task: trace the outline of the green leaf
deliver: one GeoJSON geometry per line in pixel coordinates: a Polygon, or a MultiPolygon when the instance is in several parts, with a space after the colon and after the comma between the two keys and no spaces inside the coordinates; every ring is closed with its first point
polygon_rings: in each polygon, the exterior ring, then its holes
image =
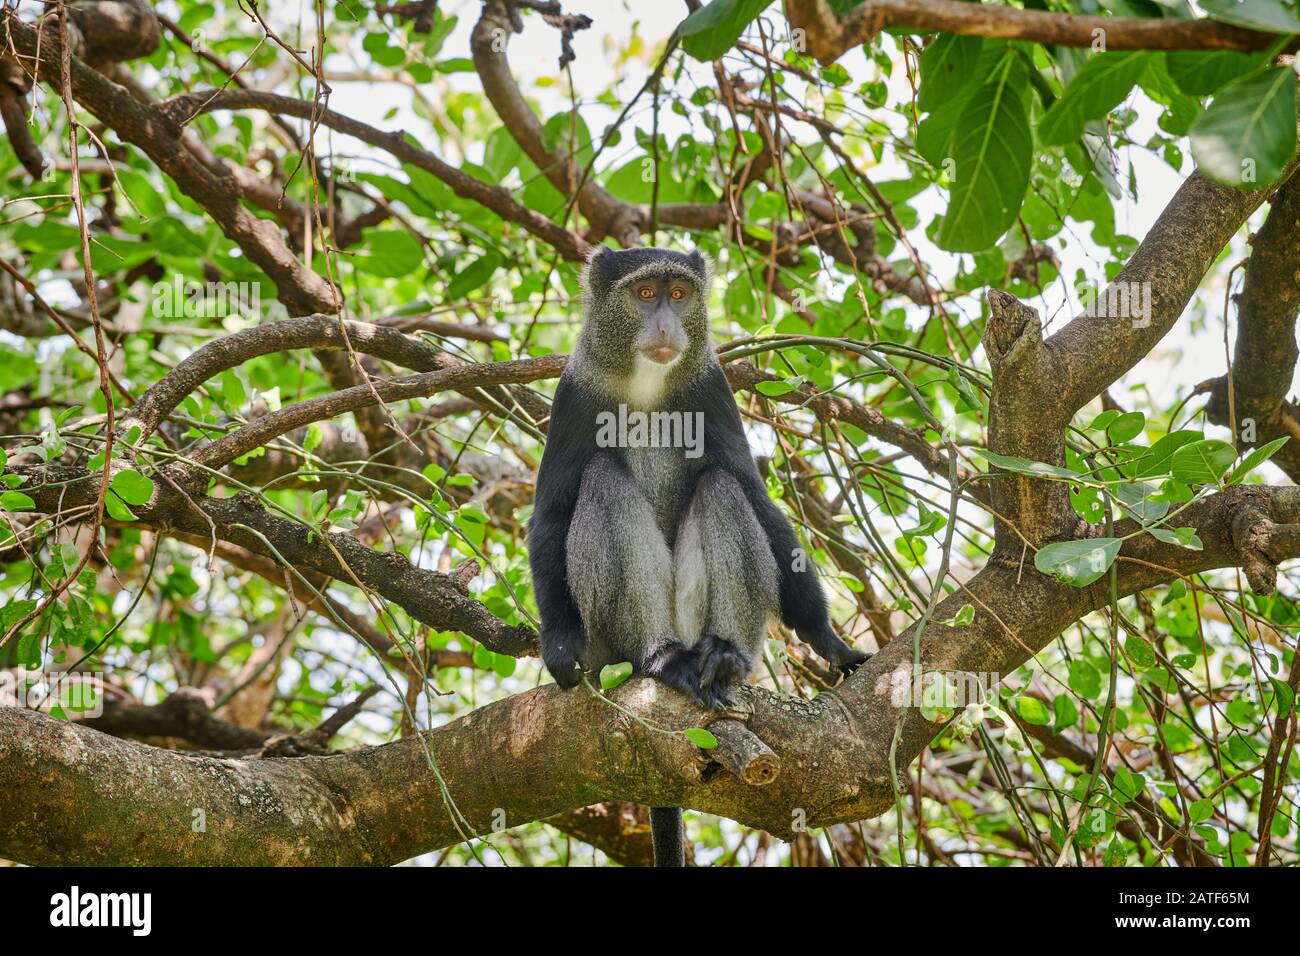
{"type": "Polygon", "coordinates": [[[1086,480],[1087,476],[1080,472],[1015,457],[996,454],[983,449],[976,449],[976,453],[993,465],[1004,470],[1036,477],[1054,477],[1069,480],[1086,480]]]}
{"type": "Polygon", "coordinates": [[[957,407],[959,411],[979,411],[984,406],[960,369],[955,364],[949,367],[947,374],[947,383],[957,392],[957,407]]]}
{"type": "Polygon", "coordinates": [[[1118,484],[1113,487],[1113,493],[1133,518],[1144,524],[1161,519],[1168,513],[1170,505],[1166,502],[1158,500],[1154,497],[1157,489],[1147,483],[1138,483],[1134,484],[1118,484]]]}
{"type": "Polygon", "coordinates": [[[502,263],[501,254],[490,252],[479,258],[455,275],[448,287],[446,295],[448,300],[458,300],[483,286],[490,280],[502,263]]]}
{"type": "Polygon", "coordinates": [[[0,494],[0,510],[8,512],[19,512],[35,510],[35,501],[25,493],[14,491],[6,491],[0,494]]]}
{"type": "Polygon", "coordinates": [[[1190,550],[1197,551],[1203,550],[1203,543],[1196,534],[1194,529],[1189,527],[1181,527],[1173,530],[1152,527],[1147,529],[1153,536],[1164,543],[1177,545],[1190,550]]]}
{"type": "Polygon", "coordinates": [[[1040,549],[1035,555],[1034,564],[1039,571],[1052,576],[1063,583],[1079,587],[1085,586],[1097,580],[1108,570],[1120,551],[1122,540],[1117,538],[1093,538],[1052,543],[1040,549]]]}
{"type": "Polygon", "coordinates": [[[1289,436],[1284,436],[1251,451],[1233,471],[1226,483],[1230,485],[1241,482],[1253,470],[1268,460],[1289,440],[1289,436]]]}
{"type": "Polygon", "coordinates": [[[1120,414],[1106,430],[1108,436],[1112,443],[1119,444],[1129,441],[1141,434],[1145,426],[1145,415],[1141,412],[1134,412],[1120,414]]]}
{"type": "Polygon", "coordinates": [[[110,487],[127,503],[133,505],[143,505],[148,502],[154,491],[154,485],[153,481],[136,470],[129,469],[117,473],[112,477],[110,487]]]}
{"type": "Polygon", "coordinates": [[[1087,659],[1077,658],[1070,662],[1067,681],[1069,687],[1077,693],[1089,699],[1095,699],[1101,692],[1101,674],[1087,659]]]}
{"type": "Polygon", "coordinates": [[[247,392],[241,379],[233,371],[225,371],[220,378],[222,396],[226,404],[232,409],[238,409],[243,407],[247,400],[247,392]]]}
{"type": "Polygon", "coordinates": [[[121,521],[136,521],[136,515],[131,511],[117,494],[111,492],[105,496],[105,511],[110,518],[121,521]]]}
{"type": "Polygon", "coordinates": [[[696,746],[702,749],[713,749],[717,747],[718,743],[716,737],[710,732],[703,728],[689,728],[683,731],[684,736],[692,743],[696,746]]]}
{"type": "Polygon", "coordinates": [[[1219,440],[1210,439],[1191,443],[1177,449],[1171,458],[1171,470],[1174,478],[1188,484],[1217,484],[1236,458],[1236,451],[1230,444],[1219,440]]]}
{"type": "Polygon", "coordinates": [[[956,628],[968,626],[974,620],[975,612],[973,606],[967,603],[950,619],[935,622],[937,623],[956,628]]]}
{"type": "Polygon", "coordinates": [[[619,663],[604,665],[599,675],[601,687],[606,690],[610,690],[622,684],[632,676],[633,666],[631,662],[624,661],[619,663]]]}
{"type": "Polygon", "coordinates": [[[1181,430],[1161,437],[1145,452],[1120,466],[1123,473],[1130,477],[1141,478],[1168,473],[1173,455],[1178,448],[1204,438],[1203,433],[1190,430],[1181,430]]]}
{"type": "Polygon", "coordinates": [[[980,252],[995,242],[1016,220],[1027,188],[1032,157],[1032,140],[1025,105],[1021,97],[1022,74],[1017,57],[1008,53],[983,85],[974,92],[958,119],[954,139],[954,177],[951,200],[935,240],[942,249],[955,252],[980,252]]]}
{"type": "Polygon", "coordinates": [[[1093,430],[1104,430],[1121,414],[1115,409],[1107,409],[1097,415],[1087,427],[1093,430]]]}
{"type": "Polygon", "coordinates": [[[924,51],[920,58],[921,83],[917,103],[920,110],[930,112],[953,97],[971,78],[979,59],[983,38],[941,33],[924,51]]]}
{"type": "Polygon", "coordinates": [[[1201,0],[1200,6],[1209,17],[1215,20],[1255,30],[1285,34],[1300,33],[1300,20],[1285,5],[1274,0],[1201,0]]]}
{"type": "Polygon", "coordinates": [[[1155,666],[1156,661],[1154,651],[1144,638],[1139,635],[1131,633],[1126,637],[1124,645],[1125,651],[1135,667],[1144,669],[1155,666]]]}
{"type": "Polygon", "coordinates": [[[1066,88],[1061,98],[1044,114],[1037,127],[1039,141],[1046,145],[1064,145],[1080,138],[1088,121],[1102,118],[1125,98],[1133,87],[1138,84],[1151,61],[1151,55],[1145,51],[1122,51],[1096,54],[1090,57],[1066,88]]]}
{"type": "Polygon", "coordinates": [[[1134,772],[1122,766],[1116,770],[1113,780],[1116,792],[1122,798],[1120,802],[1127,803],[1144,792],[1146,781],[1144,774],[1134,772]]]}
{"type": "Polygon", "coordinates": [[[1054,730],[1059,733],[1062,729],[1073,727],[1078,721],[1078,710],[1072,698],[1066,692],[1056,695],[1053,701],[1053,712],[1054,716],[1053,725],[1054,730]]]}
{"type": "Polygon", "coordinates": [[[1250,54],[1231,51],[1170,51],[1165,54],[1166,70],[1177,86],[1185,93],[1196,96],[1208,95],[1230,82],[1265,65],[1261,54],[1250,54]]]}
{"type": "Polygon", "coordinates": [[[364,230],[363,239],[358,248],[358,254],[350,257],[358,270],[382,277],[405,277],[419,268],[423,261],[423,250],[418,240],[405,230],[372,228],[364,230]]]}
{"type": "Polygon", "coordinates": [[[773,381],[761,381],[755,384],[755,390],[766,396],[777,397],[789,394],[796,387],[789,382],[784,380],[777,380],[773,381]]]}
{"type": "Polygon", "coordinates": [[[1228,84],[1219,91],[1211,104],[1193,125],[1190,134],[1193,156],[1201,173],[1212,180],[1235,188],[1256,189],[1275,181],[1296,152],[1296,75],[1290,67],[1271,67],[1228,84]]]}
{"type": "Polygon", "coordinates": [[[719,58],[733,46],[748,25],[770,4],[772,0],[714,0],[686,18],[677,29],[682,41],[682,46],[686,53],[699,60],[708,62],[719,58]]]}
{"type": "Polygon", "coordinates": [[[1211,800],[1207,799],[1202,799],[1191,804],[1188,809],[1189,816],[1191,823],[1196,824],[1200,823],[1210,818],[1214,812],[1214,806],[1211,800]]]}
{"type": "Polygon", "coordinates": [[[1045,703],[1035,697],[1023,696],[1017,696],[1014,700],[1015,709],[1018,715],[1028,723],[1041,726],[1046,726],[1052,722],[1052,715],[1045,703]]]}

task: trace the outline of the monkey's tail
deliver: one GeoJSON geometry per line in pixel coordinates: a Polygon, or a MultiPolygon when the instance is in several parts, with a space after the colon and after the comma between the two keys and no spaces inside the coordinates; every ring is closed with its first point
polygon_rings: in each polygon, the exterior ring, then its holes
{"type": "Polygon", "coordinates": [[[653,848],[654,867],[685,867],[683,840],[684,838],[682,809],[674,807],[650,807],[650,814],[653,848]]]}

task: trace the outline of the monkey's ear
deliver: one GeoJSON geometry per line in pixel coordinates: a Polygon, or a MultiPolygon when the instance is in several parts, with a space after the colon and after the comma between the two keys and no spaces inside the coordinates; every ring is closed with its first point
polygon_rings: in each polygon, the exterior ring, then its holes
{"type": "Polygon", "coordinates": [[[697,248],[690,254],[688,261],[692,269],[698,273],[704,286],[708,286],[711,281],[713,272],[713,263],[712,258],[697,248]]]}
{"type": "Polygon", "coordinates": [[[604,284],[601,278],[603,260],[607,261],[607,257],[613,254],[613,250],[602,244],[596,244],[589,253],[580,274],[580,284],[585,294],[591,294],[598,291],[604,284]]]}

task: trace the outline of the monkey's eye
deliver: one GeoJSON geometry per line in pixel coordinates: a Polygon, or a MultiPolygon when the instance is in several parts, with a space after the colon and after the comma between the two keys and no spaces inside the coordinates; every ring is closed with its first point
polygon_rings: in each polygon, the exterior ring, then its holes
{"type": "Polygon", "coordinates": [[[649,300],[655,298],[657,293],[653,286],[642,286],[637,289],[637,293],[640,298],[644,300],[649,300]]]}
{"type": "Polygon", "coordinates": [[[681,300],[687,297],[688,293],[688,290],[681,286],[672,288],[670,295],[673,300],[681,300]]]}

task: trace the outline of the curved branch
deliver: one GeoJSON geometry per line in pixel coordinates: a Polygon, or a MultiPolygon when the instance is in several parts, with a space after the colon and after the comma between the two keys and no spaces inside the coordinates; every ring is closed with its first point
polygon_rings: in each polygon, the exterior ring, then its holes
{"type": "Polygon", "coordinates": [[[516,201],[506,188],[486,183],[446,163],[433,154],[414,145],[404,133],[383,131],[312,102],[260,91],[229,89],[198,91],[178,95],[165,101],[160,108],[179,126],[194,116],[216,110],[257,109],[271,113],[308,119],[386,151],[398,159],[429,172],[450,187],[458,196],[479,203],[507,221],[514,222],[553,247],[570,262],[584,260],[591,245],[577,235],[516,201]]]}

